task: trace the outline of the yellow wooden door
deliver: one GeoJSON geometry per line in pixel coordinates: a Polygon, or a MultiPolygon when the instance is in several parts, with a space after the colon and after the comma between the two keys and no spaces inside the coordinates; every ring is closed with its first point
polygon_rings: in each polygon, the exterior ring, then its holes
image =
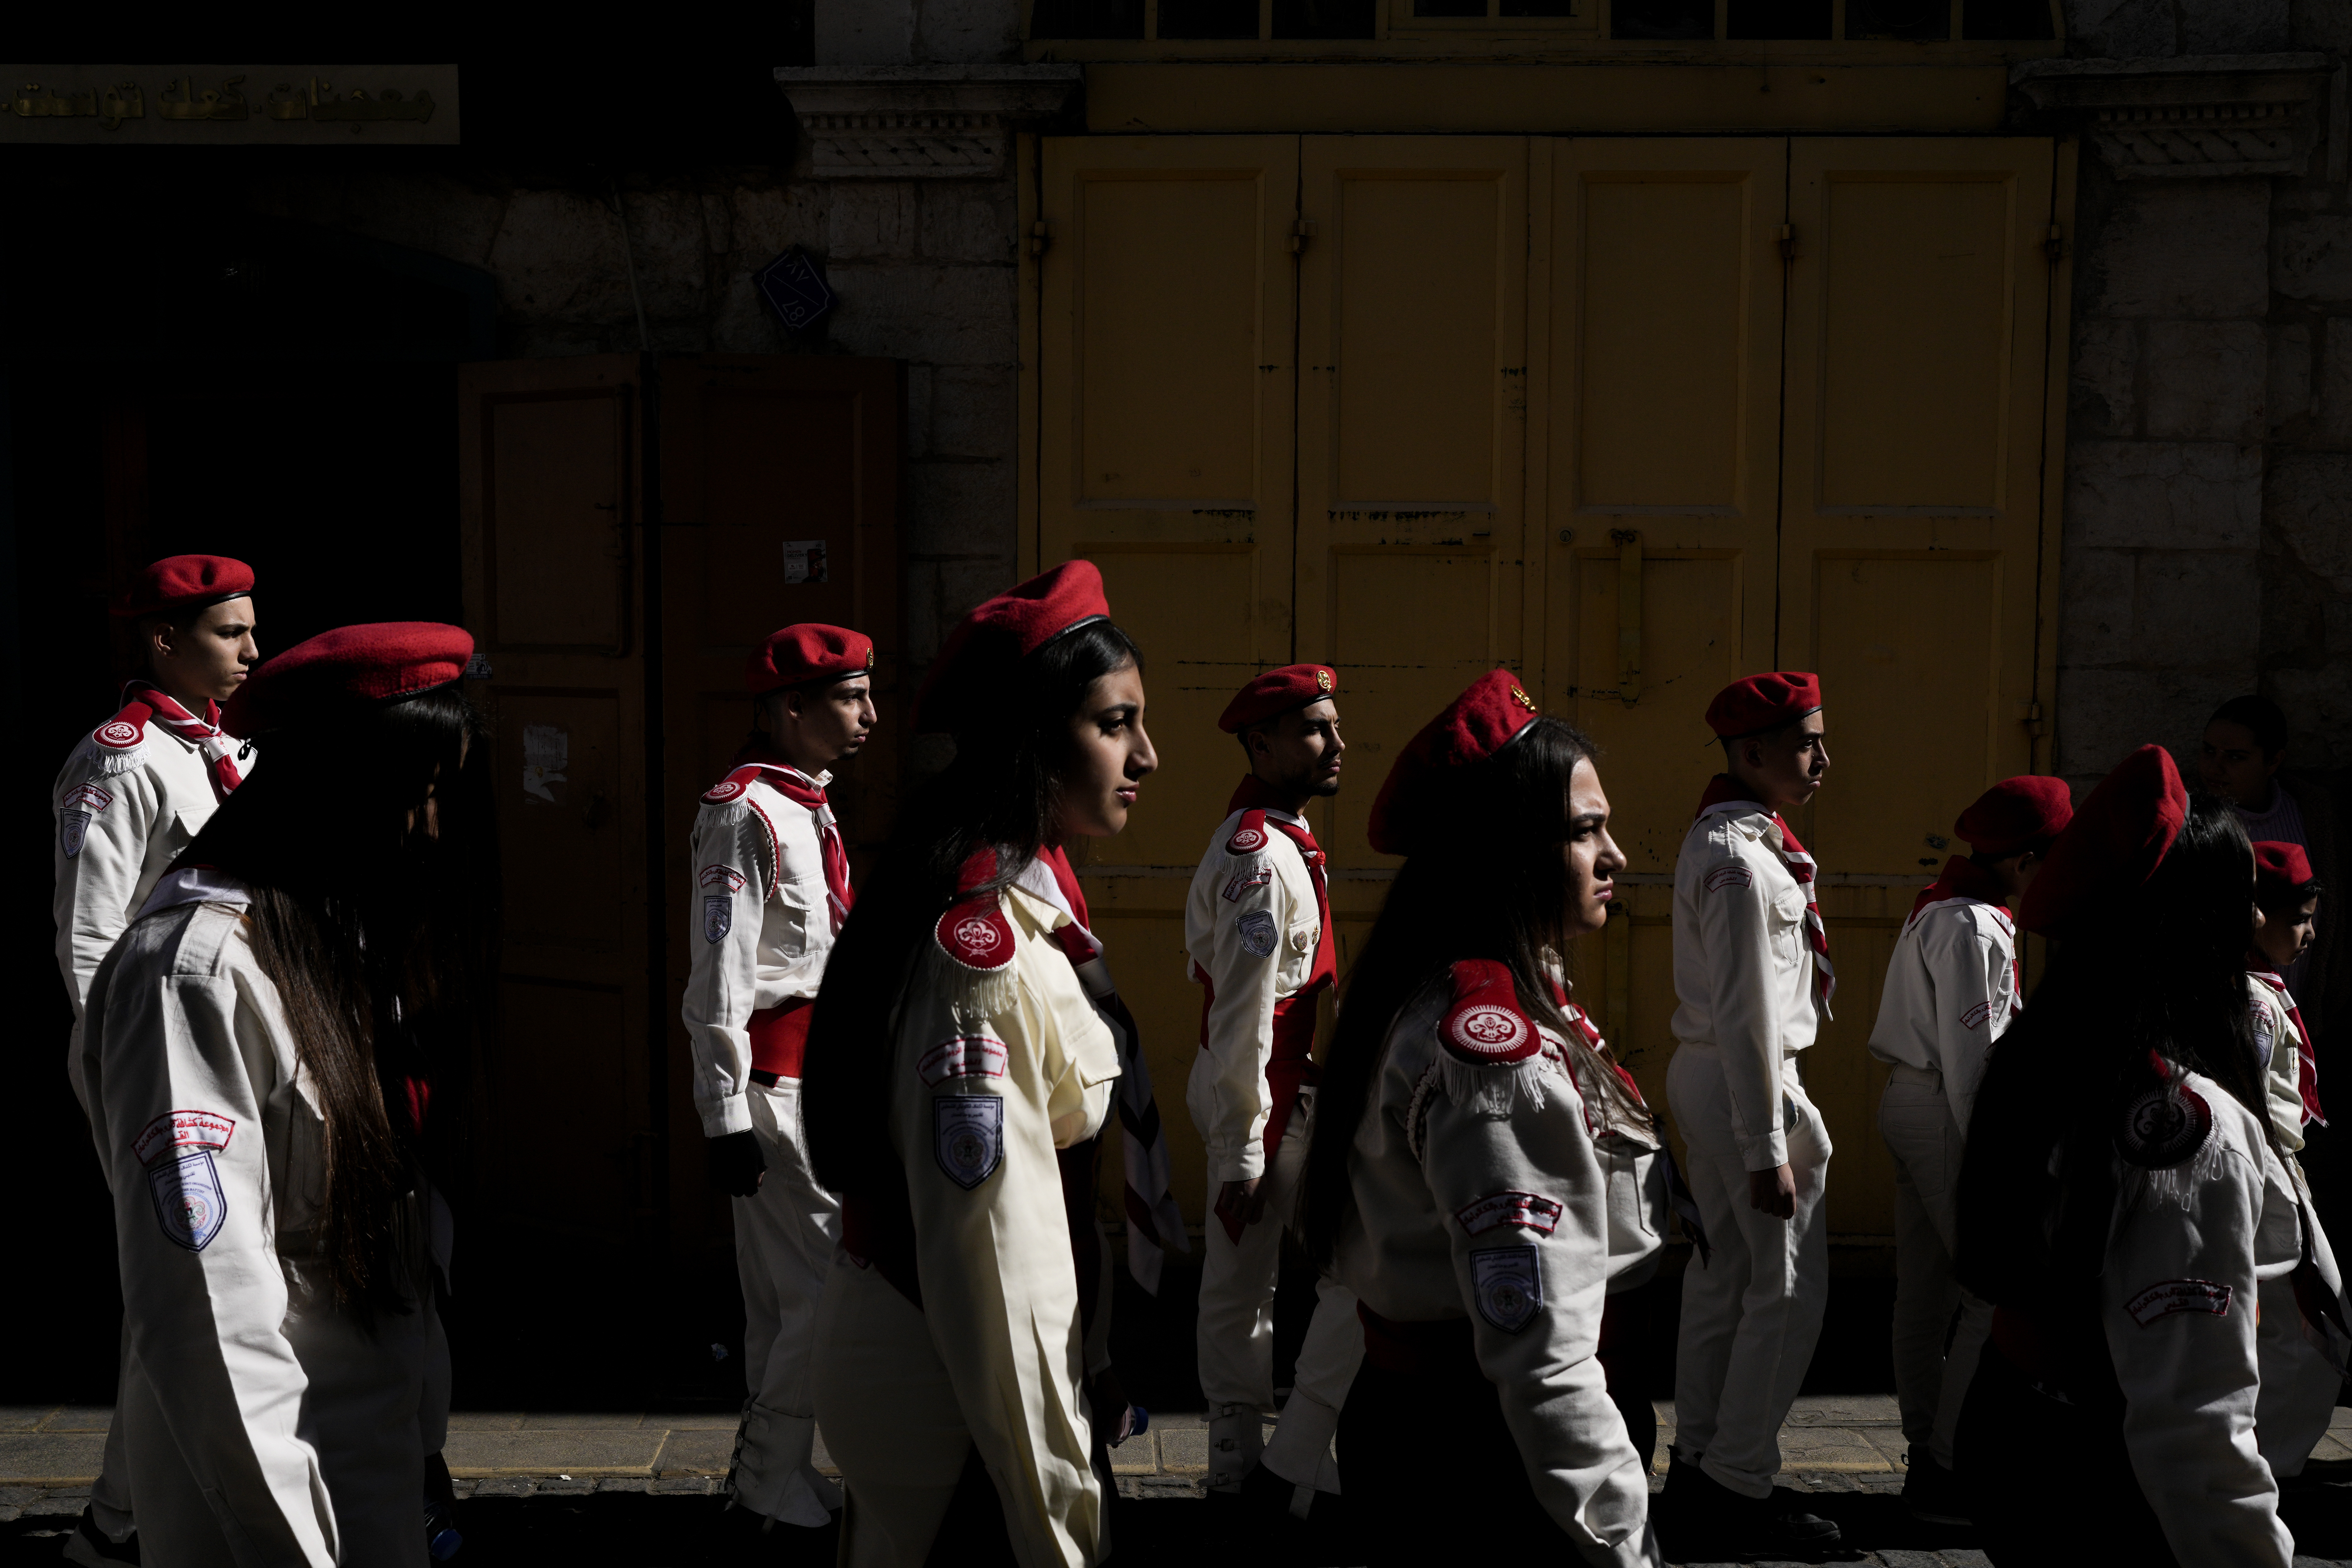
{"type": "Polygon", "coordinates": [[[1823,904],[1842,981],[1837,1020],[1808,1059],[1809,1083],[1826,1111],[1843,1168],[1831,1191],[1832,1233],[1891,1234],[1892,1177],[1874,1115],[1884,1070],[1864,1050],[1892,942],[1921,879],[1943,863],[1955,815],[1990,782],[2031,770],[2033,757],[2051,265],[2044,243],[2053,219],[2053,145],[2048,139],[1801,139],[1792,143],[1790,212],[1797,254],[1790,266],[1780,589],[1780,664],[1821,672],[1832,766],[1826,786],[1797,826],[1826,874],[1823,904]]]}
{"type": "Polygon", "coordinates": [[[1630,858],[1621,916],[1572,959],[1579,990],[1654,1102],[1663,1104],[1673,1005],[1671,919],[1673,863],[1699,794],[1720,762],[1699,717],[1711,692],[1773,658],[1783,265],[1778,237],[1785,195],[1787,143],[1779,138],[1538,140],[1534,150],[1530,290],[1529,505],[1545,566],[1544,704],[1595,738],[1617,840],[1630,858]]]}
{"type": "Polygon", "coordinates": [[[1056,138],[1045,142],[1038,210],[1049,241],[1040,264],[1038,554],[1041,564],[1086,557],[1102,569],[1113,616],[1146,650],[1149,727],[1161,760],[1124,836],[1090,847],[1084,885],[1123,993],[1136,1014],[1171,1135],[1176,1192],[1189,1217],[1201,1219],[1204,1160],[1181,1106],[1198,1047],[1199,994],[1188,979],[1181,912],[1189,880],[1242,770],[1238,748],[1214,724],[1231,692],[1255,673],[1292,660],[1296,137],[1056,138]]]}

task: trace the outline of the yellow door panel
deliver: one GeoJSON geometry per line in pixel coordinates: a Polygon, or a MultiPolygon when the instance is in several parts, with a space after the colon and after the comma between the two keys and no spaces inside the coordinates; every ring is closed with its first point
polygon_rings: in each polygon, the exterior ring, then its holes
{"type": "MultiPolygon", "coordinates": [[[[1600,742],[1614,832],[1636,875],[1667,876],[1699,793],[1720,763],[1700,719],[1716,689],[1771,661],[1774,616],[1782,266],[1777,242],[1785,200],[1787,142],[1778,138],[1542,140],[1535,144],[1529,392],[1531,531],[1542,541],[1545,701],[1600,742]]],[[[1650,1019],[1661,1039],[1673,1006],[1669,971],[1665,990],[1634,990],[1633,1014],[1650,1019]]]]}
{"type": "Polygon", "coordinates": [[[2030,768],[2042,491],[2040,481],[2048,323],[2053,145],[2047,139],[1800,140],[1791,144],[1790,215],[1799,252],[1790,269],[1780,626],[1781,663],[1822,672],[1833,763],[1828,784],[1798,828],[1828,873],[1867,878],[1921,875],[1942,858],[1924,837],[1947,835],[1952,815],[1987,784],[2030,768]]]}
{"type": "Polygon", "coordinates": [[[1461,687],[1496,664],[1526,667],[1523,483],[1527,142],[1520,138],[1308,137],[1302,147],[1300,216],[1307,226],[1299,268],[1298,543],[1297,563],[1297,658],[1327,660],[1340,668],[1342,724],[1356,757],[1338,801],[1312,808],[1314,829],[1340,868],[1392,865],[1370,852],[1363,829],[1370,801],[1400,746],[1461,687]]]}

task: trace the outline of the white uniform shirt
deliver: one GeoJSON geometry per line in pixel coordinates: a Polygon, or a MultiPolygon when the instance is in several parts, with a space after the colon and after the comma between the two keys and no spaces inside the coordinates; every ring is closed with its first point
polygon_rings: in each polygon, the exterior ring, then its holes
{"type": "Polygon", "coordinates": [[[1732,1104],[1734,1135],[1748,1171],[1772,1170],[1789,1162],[1782,1112],[1782,1064],[1814,1043],[1819,1023],[1814,993],[1814,957],[1806,931],[1807,889],[1789,873],[1777,850],[1780,835],[1768,814],[1719,813],[1695,822],[1677,854],[1673,925],[1675,982],[1679,1004],[1670,1024],[1677,1042],[1719,1048],[1732,1104]]]}
{"type": "MultiPolygon", "coordinates": [[[[312,1246],[324,1180],[324,1130],[273,983],[261,972],[247,936],[243,888],[222,878],[177,873],[123,938],[96,980],[78,1054],[98,1153],[112,1189],[131,1371],[146,1393],[121,1399],[142,1535],[193,1561],[312,1564],[410,1563],[421,1556],[423,1458],[443,1447],[449,1391],[446,1350],[427,1282],[416,1311],[379,1313],[373,1329],[336,1305],[312,1246]]],[[[421,1210],[407,1215],[410,1278],[425,1282],[427,1223],[421,1210]]]]}
{"type": "Polygon", "coordinates": [[[2264,1140],[2260,1120],[2211,1080],[2186,1073],[2180,1082],[2207,1106],[2213,1127],[2200,1150],[2181,1163],[2153,1171],[2116,1159],[2117,1194],[2099,1288],[2105,1336],[2126,1403],[2124,1435],[2135,1474],[2178,1557],[2183,1563],[2288,1566],[2293,1553],[2289,1533],[2277,1516],[2278,1488],[2256,1445],[2255,1416],[2261,1388],[2256,1302],[2264,1287],[2292,1273],[2301,1255],[2303,1237],[2294,1183],[2264,1140]]]}
{"type": "Polygon", "coordinates": [[[891,1121],[893,1141],[905,1165],[927,1339],[945,1368],[980,1455],[1003,1489],[1029,1504],[1005,1512],[1016,1555],[1025,1564],[1098,1562],[1103,1549],[1100,1486],[1089,1465],[1090,1424],[1079,1391],[1087,1360],[1057,1152],[1097,1135],[1107,1118],[1119,1066],[1116,1042],[1053,932],[1071,921],[1050,902],[1016,884],[999,897],[1013,959],[995,974],[973,981],[939,952],[919,954],[899,1009],[891,1121]]]}
{"type": "Polygon", "coordinates": [[[2281,1147],[2291,1153],[2299,1152],[2305,1144],[2304,1121],[2305,1107],[2301,1093],[2300,1058],[2303,1037],[2294,1020],[2294,1001],[2290,993],[2273,987],[2252,973],[2246,977],[2255,1044],[2263,1059],[2263,1075],[2271,1121],[2281,1147]]]}
{"type": "Polygon", "coordinates": [[[1964,1136],[1990,1047],[2021,1009],[2015,981],[2014,922],[2005,907],[1958,895],[1926,906],[1907,919],[1894,950],[1868,1048],[1879,1060],[1938,1072],[1952,1116],[1964,1136]]]}
{"type": "Polygon", "coordinates": [[[1588,1075],[1608,1070],[1539,1027],[1540,1051],[1509,1066],[1473,1064],[1447,1048],[1441,1037],[1454,998],[1443,981],[1426,989],[1396,1016],[1364,1118],[1355,1131],[1350,1170],[1355,1203],[1338,1244],[1333,1274],[1379,1316],[1408,1324],[1468,1318],[1479,1368],[1496,1387],[1536,1495],[1587,1562],[1653,1565],[1662,1561],[1648,1524],[1648,1479],[1607,1389],[1596,1352],[1606,1296],[1615,1279],[1643,1271],[1663,1247],[1663,1168],[1654,1162],[1655,1139],[1612,1113],[1611,1099],[1588,1075]]]}
{"type": "MultiPolygon", "coordinates": [[[[210,764],[196,743],[158,721],[137,725],[118,717],[81,740],[58,775],[52,796],[57,955],[79,1021],[99,967],[174,857],[185,848],[217,807],[210,764]]],[[[247,751],[237,764],[249,777],[254,757],[247,751]]]]}
{"type": "MultiPolygon", "coordinates": [[[[1210,1176],[1216,1181],[1246,1181],[1264,1174],[1265,1123],[1273,1106],[1267,1073],[1276,1003],[1299,992],[1312,975],[1321,922],[1311,877],[1297,843],[1268,826],[1251,845],[1235,838],[1244,811],[1227,816],[1196,870],[1186,903],[1186,945],[1192,963],[1210,982],[1213,1000],[1205,1012],[1202,1043],[1188,1080],[1187,1106],[1206,1146],[1210,1176]]],[[[1267,822],[1300,823],[1297,816],[1267,809],[1267,822]]]]}
{"type": "MultiPolygon", "coordinates": [[[[752,1061],[749,1030],[751,1015],[793,998],[816,995],[835,935],[828,902],[817,814],[756,778],[738,791],[722,784],[705,795],[693,831],[692,858],[697,869],[689,973],[681,1010],[693,1048],[693,1095],[706,1137],[745,1131],[751,1125],[745,1098],[752,1061]]],[[[823,788],[833,776],[824,771],[809,782],[823,788]]]]}

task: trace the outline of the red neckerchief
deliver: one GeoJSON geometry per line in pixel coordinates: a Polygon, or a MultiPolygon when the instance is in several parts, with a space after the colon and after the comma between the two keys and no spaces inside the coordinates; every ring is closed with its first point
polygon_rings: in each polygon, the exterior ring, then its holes
{"type": "Polygon", "coordinates": [[[744,762],[761,768],[762,782],[814,814],[817,828],[833,931],[838,934],[854,901],[845,847],[823,787],[795,767],[764,752],[754,750],[745,754],[744,762]]]}
{"type": "Polygon", "coordinates": [[[1037,859],[1050,871],[1074,923],[1058,929],[1052,934],[1075,967],[1080,967],[1102,954],[1102,945],[1091,933],[1089,913],[1083,891],[1062,846],[1048,846],[1041,848],[1037,859]]]}
{"type": "Polygon", "coordinates": [[[1568,990],[1558,979],[1548,979],[1557,1005],[1579,1033],[1586,1046],[1609,1067],[1627,1089],[1636,1105],[1645,1105],[1639,1086],[1629,1071],[1617,1061],[1606,1047],[1600,1033],[1581,1008],[1570,1000],[1568,990]]]}
{"type": "Polygon", "coordinates": [[[144,704],[154,719],[184,741],[196,747],[207,759],[211,783],[217,804],[225,801],[242,781],[232,759],[237,744],[219,728],[219,707],[208,699],[205,717],[198,719],[160,688],[146,680],[135,679],[128,683],[123,693],[126,703],[144,704]]]}
{"type": "Polygon", "coordinates": [[[1921,911],[1934,904],[1957,898],[1973,900],[2000,911],[2005,929],[2010,930],[2011,938],[2013,1010],[2022,1010],[2021,972],[2014,946],[2013,921],[2008,915],[2004,894],[1993,876],[1964,856],[1949,856],[1936,881],[1922,890],[1916,900],[1909,918],[1916,919],[1921,911]]]}
{"type": "MultiPolygon", "coordinates": [[[[1315,893],[1318,914],[1318,952],[1308,977],[1292,1001],[1311,997],[1336,982],[1336,965],[1328,894],[1327,858],[1302,821],[1281,821],[1269,817],[1267,825],[1293,841],[1307,867],[1315,893]]],[[[1285,796],[1253,773],[1244,776],[1229,799],[1227,812],[1258,810],[1297,816],[1285,796]]]]}
{"type": "Polygon", "coordinates": [[[2315,1121],[2326,1125],[2316,1089],[2315,1053],[2309,1031],[2281,974],[2271,966],[2249,964],[2249,974],[2281,995],[2298,1037],[2298,1090],[2305,1108],[2304,1122],[2307,1125],[2315,1121]]]}
{"type": "Polygon", "coordinates": [[[1829,959],[1826,929],[1813,891],[1817,865],[1778,814],[1739,794],[1739,786],[1727,775],[1717,774],[1711,780],[1702,796],[1694,819],[1704,818],[1721,808],[1738,807],[1768,816],[1781,839],[1777,853],[1790,876],[1806,890],[1806,935],[1815,956],[1814,989],[1817,1004],[1826,1015],[1836,986],[1835,972],[1829,959]]]}

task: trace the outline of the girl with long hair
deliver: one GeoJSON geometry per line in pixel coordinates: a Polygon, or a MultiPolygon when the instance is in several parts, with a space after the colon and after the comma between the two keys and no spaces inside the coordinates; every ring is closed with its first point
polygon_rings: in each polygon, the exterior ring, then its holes
{"type": "Polygon", "coordinates": [[[2147,745],[2121,763],[2078,809],[2025,895],[2020,923],[2057,942],[2031,1004],[1994,1048],[1976,1100],[1958,1195],[1957,1271],[1963,1286],[1995,1307],[1990,1342],[1971,1384],[1954,1444],[1957,1466],[1990,1555],[2001,1565],[2115,1562],[2287,1567],[2294,1549],[2254,1429],[2261,1384],[2256,1304],[2270,1284],[2311,1268],[2308,1213],[2269,1123],[2242,965],[2253,915],[2254,858],[2226,801],[2187,793],[2168,754],[2147,745]]]}
{"type": "Polygon", "coordinates": [[[1063,847],[1070,838],[1118,833],[1156,757],[1144,729],[1140,654],[1108,616],[1098,572],[1086,561],[1068,563],[977,607],[950,636],[918,702],[917,729],[953,734],[954,761],[901,811],[895,835],[838,937],[814,1011],[803,1068],[803,1116],[816,1176],[844,1197],[844,1240],[817,1312],[816,1416],[846,1484],[842,1562],[852,1564],[921,1564],[948,1517],[965,1561],[986,1561],[992,1537],[1021,1564],[1095,1564],[1108,1553],[1104,1481],[1093,1465],[1084,1303],[1100,1277],[1073,1259],[1080,1227],[1066,1205],[1066,1163],[1085,1163],[1120,1073],[1118,1046],[1078,973],[1082,903],[1063,847]]]}
{"type": "Polygon", "coordinates": [[[1304,1184],[1303,1231],[1309,1255],[1358,1294],[1367,1348],[1339,1427],[1339,1464],[1377,1563],[1425,1563],[1486,1548],[1572,1550],[1590,1563],[1660,1563],[1648,1517],[1647,1461],[1609,1388],[1599,1352],[1610,1289],[1644,1276],[1664,1245],[1665,1173],[1657,1122],[1566,988],[1561,960],[1574,940],[1603,926],[1624,858],[1608,834],[1609,809],[1586,737],[1537,709],[1507,669],[1474,683],[1402,752],[1371,812],[1373,847],[1407,856],[1348,983],[1322,1072],[1321,1099],[1304,1184]],[[1448,1471],[1475,1479],[1475,1500],[1433,1488],[1427,1473],[1431,1434],[1444,1434],[1448,1471]]]}
{"type": "Polygon", "coordinates": [[[473,644],[457,627],[406,622],[330,631],[259,667],[231,704],[226,721],[268,760],[216,812],[162,880],[97,975],[76,1065],[114,1198],[129,1349],[119,1405],[141,1538],[159,1561],[421,1564],[428,1479],[446,1495],[446,1350],[436,1306],[436,1260],[446,1266],[447,1225],[434,1173],[447,1165],[488,984],[496,900],[486,755],[476,714],[456,687],[473,644]]]}

